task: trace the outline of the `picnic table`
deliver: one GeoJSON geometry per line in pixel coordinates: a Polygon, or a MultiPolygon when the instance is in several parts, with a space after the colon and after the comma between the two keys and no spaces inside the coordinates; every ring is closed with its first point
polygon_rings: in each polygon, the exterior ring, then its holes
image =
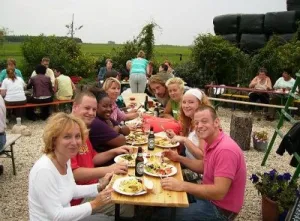
{"type": "MultiPolygon", "coordinates": [[[[160,182],[161,181],[160,177],[155,177],[144,174],[144,177],[152,181],[154,185],[152,192],[147,192],[146,194],[138,196],[130,196],[122,195],[116,192],[112,192],[112,202],[116,204],[115,221],[120,219],[120,204],[142,205],[147,206],[155,206],[168,207],[172,207],[172,217],[170,217],[170,220],[174,220],[176,211],[176,207],[188,207],[189,204],[186,192],[182,192],[170,191],[162,189],[160,182]]],[[[177,173],[173,177],[179,180],[183,180],[183,178],[180,163],[171,161],[167,163],[174,165],[177,169],[177,173]]],[[[144,151],[153,154],[161,152],[165,150],[164,148],[160,148],[156,146],[153,151],[147,151],[147,145],[139,145],[143,147],[144,151]]],[[[134,168],[130,167],[126,176],[134,176],[135,172],[134,168]]],[[[123,176],[117,176],[120,177],[125,177],[123,176]]],[[[176,148],[173,149],[176,151],[176,148]]]]}
{"type": "Polygon", "coordinates": [[[145,93],[127,93],[129,94],[122,95],[123,100],[127,108],[129,106],[133,103],[135,103],[137,106],[142,105],[143,105],[145,101],[145,97],[148,96],[148,103],[152,103],[153,104],[154,102],[152,98],[145,93]],[[133,99],[135,100],[130,100],[133,99]]]}

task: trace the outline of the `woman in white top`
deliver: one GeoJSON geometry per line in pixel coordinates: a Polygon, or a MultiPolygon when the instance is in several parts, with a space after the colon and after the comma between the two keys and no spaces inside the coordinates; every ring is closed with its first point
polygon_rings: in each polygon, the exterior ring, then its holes
{"type": "MultiPolygon", "coordinates": [[[[273,89],[272,88],[272,84],[270,79],[267,75],[267,70],[264,68],[260,68],[258,72],[258,75],[253,79],[249,85],[249,88],[253,88],[257,90],[264,90],[264,91],[273,89]]],[[[257,102],[259,99],[261,103],[269,104],[269,95],[268,93],[264,93],[252,92],[249,95],[249,101],[252,102],[257,102]]],[[[251,105],[251,107],[250,105],[251,110],[255,107],[251,105]]]]}
{"type": "Polygon", "coordinates": [[[45,144],[43,150],[44,154],[34,165],[29,174],[29,193],[28,197],[30,221],[39,220],[47,221],[58,220],[69,221],[80,220],[91,215],[93,211],[106,204],[111,202],[112,188],[104,189],[113,174],[107,174],[102,181],[102,185],[98,184],[86,185],[76,185],[70,165],[70,158],[76,155],[81,144],[85,142],[87,131],[85,124],[79,119],[71,115],[63,113],[58,113],[50,118],[44,129],[43,139],[45,144]],[[74,198],[82,198],[85,197],[96,197],[93,201],[71,207],[69,202],[74,198]]]}
{"type": "Polygon", "coordinates": [[[7,74],[7,78],[4,79],[1,86],[1,95],[4,96],[5,103],[9,105],[20,105],[25,104],[27,103],[25,93],[24,91],[25,83],[21,77],[16,76],[15,71],[15,69],[11,68],[6,69],[7,74]]]}
{"type": "Polygon", "coordinates": [[[181,124],[182,130],[181,136],[176,136],[172,130],[168,130],[166,131],[169,138],[170,138],[175,142],[179,142],[185,146],[185,154],[188,158],[197,159],[203,159],[203,154],[204,142],[203,140],[199,140],[194,130],[194,123],[193,121],[196,110],[202,105],[211,105],[205,93],[198,89],[194,88],[186,91],[182,98],[180,107],[179,116],[179,120],[181,124]]]}

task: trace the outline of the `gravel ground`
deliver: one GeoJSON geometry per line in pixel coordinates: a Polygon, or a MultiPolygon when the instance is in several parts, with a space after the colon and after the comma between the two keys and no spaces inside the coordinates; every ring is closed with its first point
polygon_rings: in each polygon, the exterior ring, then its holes
{"type": "MultiPolygon", "coordinates": [[[[4,165],[4,174],[0,178],[0,220],[13,221],[28,220],[28,206],[27,202],[28,186],[28,178],[29,172],[34,163],[41,155],[40,149],[43,145],[42,140],[42,135],[45,122],[39,121],[36,122],[26,121],[22,123],[29,127],[32,132],[32,137],[22,137],[16,142],[15,149],[15,158],[17,174],[15,177],[12,173],[11,159],[0,159],[0,163],[4,165]]],[[[247,177],[250,177],[253,172],[270,170],[274,168],[281,172],[289,172],[293,173],[295,169],[289,166],[290,157],[288,154],[281,156],[275,154],[276,147],[280,144],[280,139],[276,139],[275,145],[268,159],[266,167],[260,167],[264,154],[255,150],[251,147],[249,151],[244,152],[246,158],[247,168],[247,177]]],[[[261,198],[248,178],[247,183],[245,197],[245,202],[242,210],[236,220],[261,220],[261,198]]],[[[264,130],[268,131],[270,140],[277,122],[269,122],[262,120],[258,120],[259,116],[254,116],[253,130],[264,130]]],[[[230,109],[219,108],[219,114],[222,123],[222,127],[226,133],[229,133],[230,127],[230,121],[231,113],[230,109]]],[[[286,124],[282,130],[286,132],[291,125],[286,124]]],[[[13,125],[8,125],[8,134],[12,126],[13,125]]]]}

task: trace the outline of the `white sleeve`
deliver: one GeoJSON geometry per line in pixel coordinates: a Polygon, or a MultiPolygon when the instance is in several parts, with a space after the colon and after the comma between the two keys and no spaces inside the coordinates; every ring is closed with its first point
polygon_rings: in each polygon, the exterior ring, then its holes
{"type": "Polygon", "coordinates": [[[32,76],[31,74],[31,78],[37,75],[35,70],[34,72],[33,70],[32,76]]]}
{"type": "Polygon", "coordinates": [[[76,187],[73,197],[75,199],[77,199],[89,197],[96,197],[98,193],[97,185],[99,184],[92,184],[90,185],[76,185],[76,187]]]}
{"type": "Polygon", "coordinates": [[[1,89],[6,89],[7,91],[7,83],[6,79],[4,79],[1,85],[1,89]]]}
{"type": "Polygon", "coordinates": [[[55,174],[49,169],[44,168],[38,171],[35,178],[33,188],[39,198],[39,202],[43,208],[45,212],[49,218],[49,220],[62,221],[72,221],[79,220],[86,217],[91,215],[92,211],[91,204],[89,203],[85,203],[77,206],[69,207],[63,207],[60,202],[57,184],[55,178],[55,174]]]}

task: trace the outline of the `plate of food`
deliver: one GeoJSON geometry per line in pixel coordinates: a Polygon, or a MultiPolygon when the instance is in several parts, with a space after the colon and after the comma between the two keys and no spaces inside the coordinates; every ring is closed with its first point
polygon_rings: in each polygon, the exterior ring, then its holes
{"type": "Polygon", "coordinates": [[[177,169],[176,167],[172,165],[167,163],[162,163],[156,162],[150,163],[146,163],[144,169],[144,173],[151,176],[158,177],[167,177],[175,175],[177,173],[177,169]]]}
{"type": "MultiPolygon", "coordinates": [[[[114,159],[115,162],[118,163],[124,162],[128,162],[128,167],[135,167],[135,164],[136,154],[123,154],[116,156],[114,159]]],[[[148,162],[147,161],[146,157],[144,155],[144,163],[148,162]]]]}
{"type": "Polygon", "coordinates": [[[166,137],[163,137],[155,136],[155,145],[162,148],[173,148],[179,146],[180,144],[179,142],[173,143],[170,141],[172,140],[166,137]]]}
{"type": "Polygon", "coordinates": [[[142,133],[144,132],[134,132],[136,133],[131,133],[127,136],[126,137],[126,143],[133,145],[143,145],[148,143],[148,138],[147,136],[142,133]]]}
{"type": "Polygon", "coordinates": [[[135,196],[142,195],[147,193],[146,188],[143,183],[143,181],[141,178],[135,177],[125,177],[115,180],[115,181],[112,187],[115,191],[121,194],[131,196],[135,196]]]}

